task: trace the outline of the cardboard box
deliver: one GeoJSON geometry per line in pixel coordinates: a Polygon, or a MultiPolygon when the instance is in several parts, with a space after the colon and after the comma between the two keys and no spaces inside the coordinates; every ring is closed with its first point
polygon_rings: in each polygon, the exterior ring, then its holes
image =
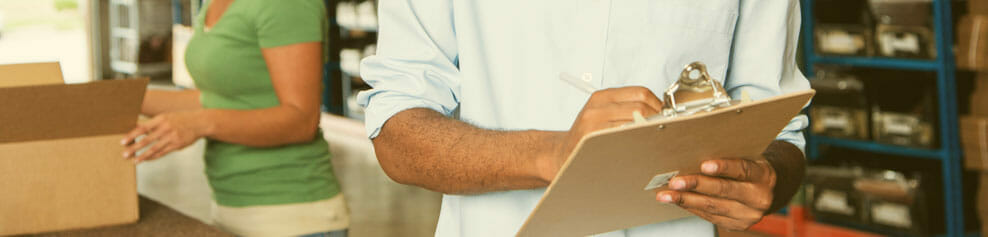
{"type": "Polygon", "coordinates": [[[974,15],[988,15],[988,1],[984,0],[968,0],[968,13],[974,15]]]}
{"type": "Polygon", "coordinates": [[[960,119],[960,127],[961,143],[964,153],[964,167],[969,170],[988,172],[988,117],[972,116],[965,116],[960,119]]]}
{"type": "Polygon", "coordinates": [[[119,142],[127,132],[135,127],[148,80],[112,80],[81,84],[63,84],[58,63],[37,63],[33,64],[0,65],[0,236],[36,233],[131,223],[138,219],[138,199],[134,164],[121,158],[123,148],[119,142]]]}
{"type": "Polygon", "coordinates": [[[961,69],[974,70],[979,71],[988,69],[988,16],[976,15],[967,15],[962,18],[957,26],[957,44],[956,59],[957,67],[961,69]]]}

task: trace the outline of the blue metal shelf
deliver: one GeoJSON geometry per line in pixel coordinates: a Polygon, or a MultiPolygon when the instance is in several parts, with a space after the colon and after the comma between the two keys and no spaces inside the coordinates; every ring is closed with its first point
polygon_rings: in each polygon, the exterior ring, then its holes
{"type": "Polygon", "coordinates": [[[936,150],[932,149],[927,149],[906,147],[884,144],[871,141],[851,140],[845,139],[811,135],[810,138],[811,143],[815,143],[817,145],[829,145],[839,147],[872,152],[876,153],[897,155],[940,160],[944,157],[944,151],[940,149],[936,150]]]}
{"type": "Polygon", "coordinates": [[[807,153],[812,158],[818,157],[819,150],[817,146],[825,144],[880,153],[930,158],[939,160],[942,174],[945,215],[943,219],[946,229],[945,236],[954,237],[966,236],[962,195],[962,183],[961,154],[959,139],[955,73],[956,68],[952,49],[953,39],[951,0],[933,0],[933,24],[937,55],[935,60],[900,59],[857,57],[835,57],[819,56],[815,54],[814,33],[813,0],[801,0],[803,21],[802,28],[803,51],[806,59],[805,72],[811,78],[814,71],[813,67],[818,63],[877,68],[933,71],[937,73],[936,91],[937,95],[939,135],[941,150],[911,148],[879,144],[873,142],[853,141],[815,136],[811,135],[807,147],[807,153]]]}
{"type": "Polygon", "coordinates": [[[931,60],[911,59],[880,58],[862,57],[827,56],[826,56],[816,56],[810,59],[810,63],[817,63],[838,65],[866,67],[877,68],[896,69],[916,70],[935,71],[940,69],[941,64],[936,61],[931,60]]]}

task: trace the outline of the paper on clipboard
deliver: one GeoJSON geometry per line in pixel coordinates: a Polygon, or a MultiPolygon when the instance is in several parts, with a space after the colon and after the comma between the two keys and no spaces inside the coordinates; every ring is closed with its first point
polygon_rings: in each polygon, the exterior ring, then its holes
{"type": "Polygon", "coordinates": [[[654,178],[673,172],[681,174],[699,173],[700,162],[711,159],[730,157],[756,157],[764,151],[777,135],[814,95],[813,89],[758,101],[738,104],[699,114],[641,123],[598,131],[583,138],[562,168],[520,230],[517,236],[583,236],[688,217],[693,215],[675,205],[664,204],[655,200],[656,193],[667,187],[652,183],[654,178]]]}

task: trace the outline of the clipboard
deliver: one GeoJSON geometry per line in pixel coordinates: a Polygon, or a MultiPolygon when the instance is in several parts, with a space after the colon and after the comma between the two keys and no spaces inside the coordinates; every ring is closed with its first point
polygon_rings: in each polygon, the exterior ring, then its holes
{"type": "Polygon", "coordinates": [[[813,89],[752,102],[744,102],[708,112],[659,120],[648,121],[599,131],[589,134],[580,141],[516,236],[585,236],[688,217],[694,215],[675,205],[658,202],[655,198],[658,191],[665,190],[666,186],[646,191],[646,186],[655,184],[653,178],[667,180],[676,174],[689,174],[698,173],[701,162],[711,159],[757,157],[765,150],[778,134],[815,94],[813,89]]]}

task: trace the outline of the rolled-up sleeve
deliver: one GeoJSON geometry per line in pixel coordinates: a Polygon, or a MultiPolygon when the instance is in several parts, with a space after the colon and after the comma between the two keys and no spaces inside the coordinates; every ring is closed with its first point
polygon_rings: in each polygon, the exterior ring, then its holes
{"type": "MultiPolygon", "coordinates": [[[[728,78],[724,84],[732,98],[740,98],[743,90],[754,100],[810,89],[809,82],[798,68],[795,60],[800,28],[800,8],[798,0],[781,0],[779,1],[742,1],[737,28],[735,34],[728,78]]],[[[808,126],[808,118],[804,115],[795,116],[776,138],[791,143],[804,150],[805,146],[805,139],[801,131],[808,126]]]]}
{"type": "Polygon", "coordinates": [[[357,97],[358,104],[365,107],[365,124],[368,136],[372,139],[377,136],[385,122],[399,112],[413,108],[429,108],[449,117],[459,104],[460,76],[457,64],[457,47],[452,18],[452,9],[449,1],[438,1],[389,0],[379,2],[379,34],[377,55],[363,59],[361,66],[361,78],[374,89],[359,93],[357,97]]]}

